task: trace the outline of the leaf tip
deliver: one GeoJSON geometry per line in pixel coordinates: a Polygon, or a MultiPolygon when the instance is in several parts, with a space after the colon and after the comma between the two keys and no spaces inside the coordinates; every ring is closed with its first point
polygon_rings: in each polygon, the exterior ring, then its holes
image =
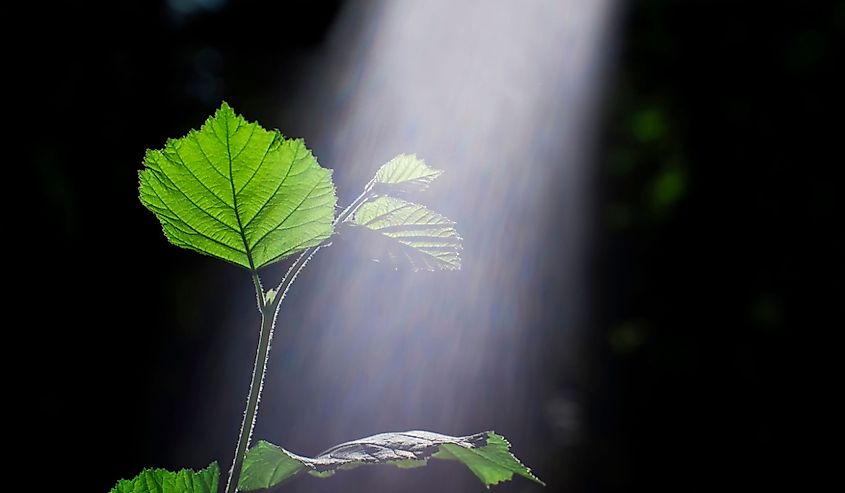
{"type": "Polygon", "coordinates": [[[491,430],[486,432],[487,436],[487,445],[495,445],[497,444],[504,445],[505,451],[512,461],[518,465],[517,469],[510,471],[516,473],[545,487],[546,483],[539,479],[536,475],[531,472],[531,468],[526,466],[510,451],[511,443],[503,436],[491,430]]]}
{"type": "MultiPolygon", "coordinates": [[[[206,120],[206,125],[212,122],[212,121],[221,119],[228,120],[232,119],[237,120],[239,119],[245,121],[243,117],[237,114],[235,110],[225,101],[222,101],[221,105],[217,111],[215,111],[214,115],[210,117],[206,120]]],[[[192,132],[196,132],[196,130],[192,130],[192,132]]]]}

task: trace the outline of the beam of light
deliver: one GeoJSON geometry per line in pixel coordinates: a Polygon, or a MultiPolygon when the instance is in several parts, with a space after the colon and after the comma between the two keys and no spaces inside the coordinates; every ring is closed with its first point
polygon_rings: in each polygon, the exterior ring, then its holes
{"type": "MultiPolygon", "coordinates": [[[[570,358],[565,342],[583,321],[585,283],[582,266],[587,202],[586,173],[614,1],[610,0],[510,1],[473,0],[459,1],[405,0],[352,5],[343,12],[322,61],[311,73],[300,105],[283,110],[303,123],[292,135],[304,135],[324,166],[333,167],[342,203],[348,203],[381,164],[400,152],[414,153],[447,172],[426,193],[413,197],[455,220],[465,240],[464,269],[457,273],[403,273],[363,260],[358,249],[341,239],[315,259],[293,289],[282,310],[256,434],[308,455],[335,443],[383,431],[424,428],[457,435],[494,428],[523,444],[542,439],[556,426],[576,427],[571,414],[557,416],[567,403],[542,401],[549,398],[541,373],[551,358],[570,358]]],[[[334,491],[340,484],[309,481],[291,485],[293,490],[334,491]]],[[[445,487],[455,491],[474,481],[441,484],[436,476],[420,488],[445,487]]],[[[363,489],[381,491],[392,486],[381,476],[378,482],[358,484],[363,489]]]]}

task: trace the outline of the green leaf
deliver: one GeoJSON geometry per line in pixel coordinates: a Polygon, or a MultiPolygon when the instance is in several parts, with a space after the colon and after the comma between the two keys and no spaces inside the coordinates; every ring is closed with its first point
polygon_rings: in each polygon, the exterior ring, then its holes
{"type": "Polygon", "coordinates": [[[321,167],[301,139],[285,139],[277,130],[267,131],[257,124],[248,122],[225,103],[199,130],[192,130],[184,138],[168,140],[163,150],[148,150],[144,161],[145,169],[140,172],[140,201],[157,216],[168,239],[175,245],[225,260],[249,269],[257,269],[307,248],[318,245],[331,236],[336,197],[330,171],[321,167]]]}
{"type": "Polygon", "coordinates": [[[489,432],[486,446],[478,448],[467,448],[452,444],[444,444],[438,452],[434,454],[433,458],[462,461],[485,485],[492,485],[512,479],[513,472],[533,481],[544,484],[525,467],[514,455],[509,452],[510,444],[504,437],[493,432],[489,432]]]}
{"type": "Polygon", "coordinates": [[[357,211],[351,221],[353,225],[361,227],[356,229],[370,232],[371,237],[377,245],[378,257],[390,261],[395,266],[406,263],[414,270],[460,270],[460,252],[462,248],[462,239],[454,228],[454,223],[445,217],[428,209],[422,205],[387,196],[381,196],[363,204],[357,211]]]}
{"type": "Polygon", "coordinates": [[[377,172],[374,179],[374,184],[388,185],[406,191],[420,191],[426,189],[432,181],[441,175],[443,171],[431,167],[426,164],[424,160],[420,159],[415,155],[400,154],[382,166],[377,172]]]}
{"type": "Polygon", "coordinates": [[[308,458],[302,457],[284,450],[274,445],[262,440],[249,450],[244,461],[238,487],[241,491],[250,491],[269,488],[278,484],[305,469],[308,458]]]}
{"type": "Polygon", "coordinates": [[[205,469],[195,472],[189,469],[184,469],[177,472],[173,472],[163,469],[145,469],[137,476],[130,480],[121,480],[111,489],[109,493],[217,493],[220,472],[218,464],[214,462],[205,469]]]}
{"type": "Polygon", "coordinates": [[[268,442],[260,441],[247,453],[239,486],[239,490],[248,491],[271,488],[302,471],[306,471],[317,477],[331,476],[334,472],[370,464],[391,464],[401,468],[409,468],[425,466],[429,458],[460,461],[464,464],[487,486],[511,479],[514,473],[539,483],[544,484],[513,456],[508,450],[510,445],[503,437],[493,432],[485,432],[463,437],[456,437],[424,431],[409,431],[394,433],[385,433],[337,445],[313,458],[296,455],[268,442]]]}

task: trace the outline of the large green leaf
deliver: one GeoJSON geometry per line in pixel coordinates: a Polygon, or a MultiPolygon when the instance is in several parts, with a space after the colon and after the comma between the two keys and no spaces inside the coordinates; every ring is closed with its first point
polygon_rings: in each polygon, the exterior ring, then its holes
{"type": "Polygon", "coordinates": [[[173,244],[219,258],[250,269],[256,269],[312,246],[318,245],[331,235],[336,197],[330,171],[321,167],[301,139],[285,139],[277,130],[267,131],[257,124],[248,122],[224,102],[220,109],[198,130],[192,130],[184,138],[168,140],[162,150],[148,150],[144,161],[145,169],[140,172],[140,200],[161,222],[165,235],[173,244]]]}
{"type": "Polygon", "coordinates": [[[418,191],[426,189],[432,181],[441,175],[443,171],[431,167],[426,164],[424,160],[420,159],[414,154],[400,154],[379,168],[373,180],[375,184],[391,186],[391,187],[406,191],[418,191]]]}
{"type": "Polygon", "coordinates": [[[111,489],[109,493],[218,493],[218,485],[220,472],[218,464],[214,462],[205,469],[195,472],[189,469],[184,469],[177,472],[173,472],[163,469],[145,469],[137,476],[130,480],[121,480],[111,489]]]}
{"type": "Polygon", "coordinates": [[[330,476],[336,471],[369,464],[390,464],[405,468],[424,466],[429,458],[460,461],[464,464],[487,486],[511,479],[514,473],[542,484],[540,480],[535,476],[508,451],[509,443],[501,436],[493,432],[485,432],[463,437],[456,437],[424,431],[409,431],[394,433],[385,433],[337,445],[313,458],[296,455],[268,442],[260,441],[247,454],[238,488],[247,491],[271,488],[302,471],[306,471],[315,476],[322,477],[330,476]]]}
{"type": "Polygon", "coordinates": [[[396,266],[407,264],[414,270],[455,270],[460,268],[460,252],[462,248],[462,239],[454,228],[454,223],[447,218],[418,204],[387,196],[381,196],[363,204],[356,212],[351,222],[357,229],[369,232],[368,237],[372,240],[377,257],[389,261],[396,266]]]}

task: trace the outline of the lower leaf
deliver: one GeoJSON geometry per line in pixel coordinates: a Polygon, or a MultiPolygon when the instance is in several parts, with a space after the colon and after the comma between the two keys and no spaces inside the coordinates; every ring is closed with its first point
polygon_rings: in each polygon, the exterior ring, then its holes
{"type": "Polygon", "coordinates": [[[220,472],[218,464],[214,462],[206,468],[196,472],[189,469],[184,469],[174,472],[163,469],[145,469],[137,476],[130,480],[121,480],[111,489],[109,493],[217,493],[218,489],[220,472]]]}
{"type": "Polygon", "coordinates": [[[509,452],[510,445],[505,438],[491,431],[468,436],[456,437],[425,431],[409,431],[407,432],[385,433],[337,445],[312,458],[296,455],[266,441],[260,441],[247,454],[239,484],[239,490],[248,491],[271,488],[304,470],[317,477],[329,477],[337,471],[369,464],[391,464],[401,468],[423,467],[430,458],[459,461],[466,465],[487,487],[511,479],[514,473],[536,482],[544,484],[509,452]]]}

